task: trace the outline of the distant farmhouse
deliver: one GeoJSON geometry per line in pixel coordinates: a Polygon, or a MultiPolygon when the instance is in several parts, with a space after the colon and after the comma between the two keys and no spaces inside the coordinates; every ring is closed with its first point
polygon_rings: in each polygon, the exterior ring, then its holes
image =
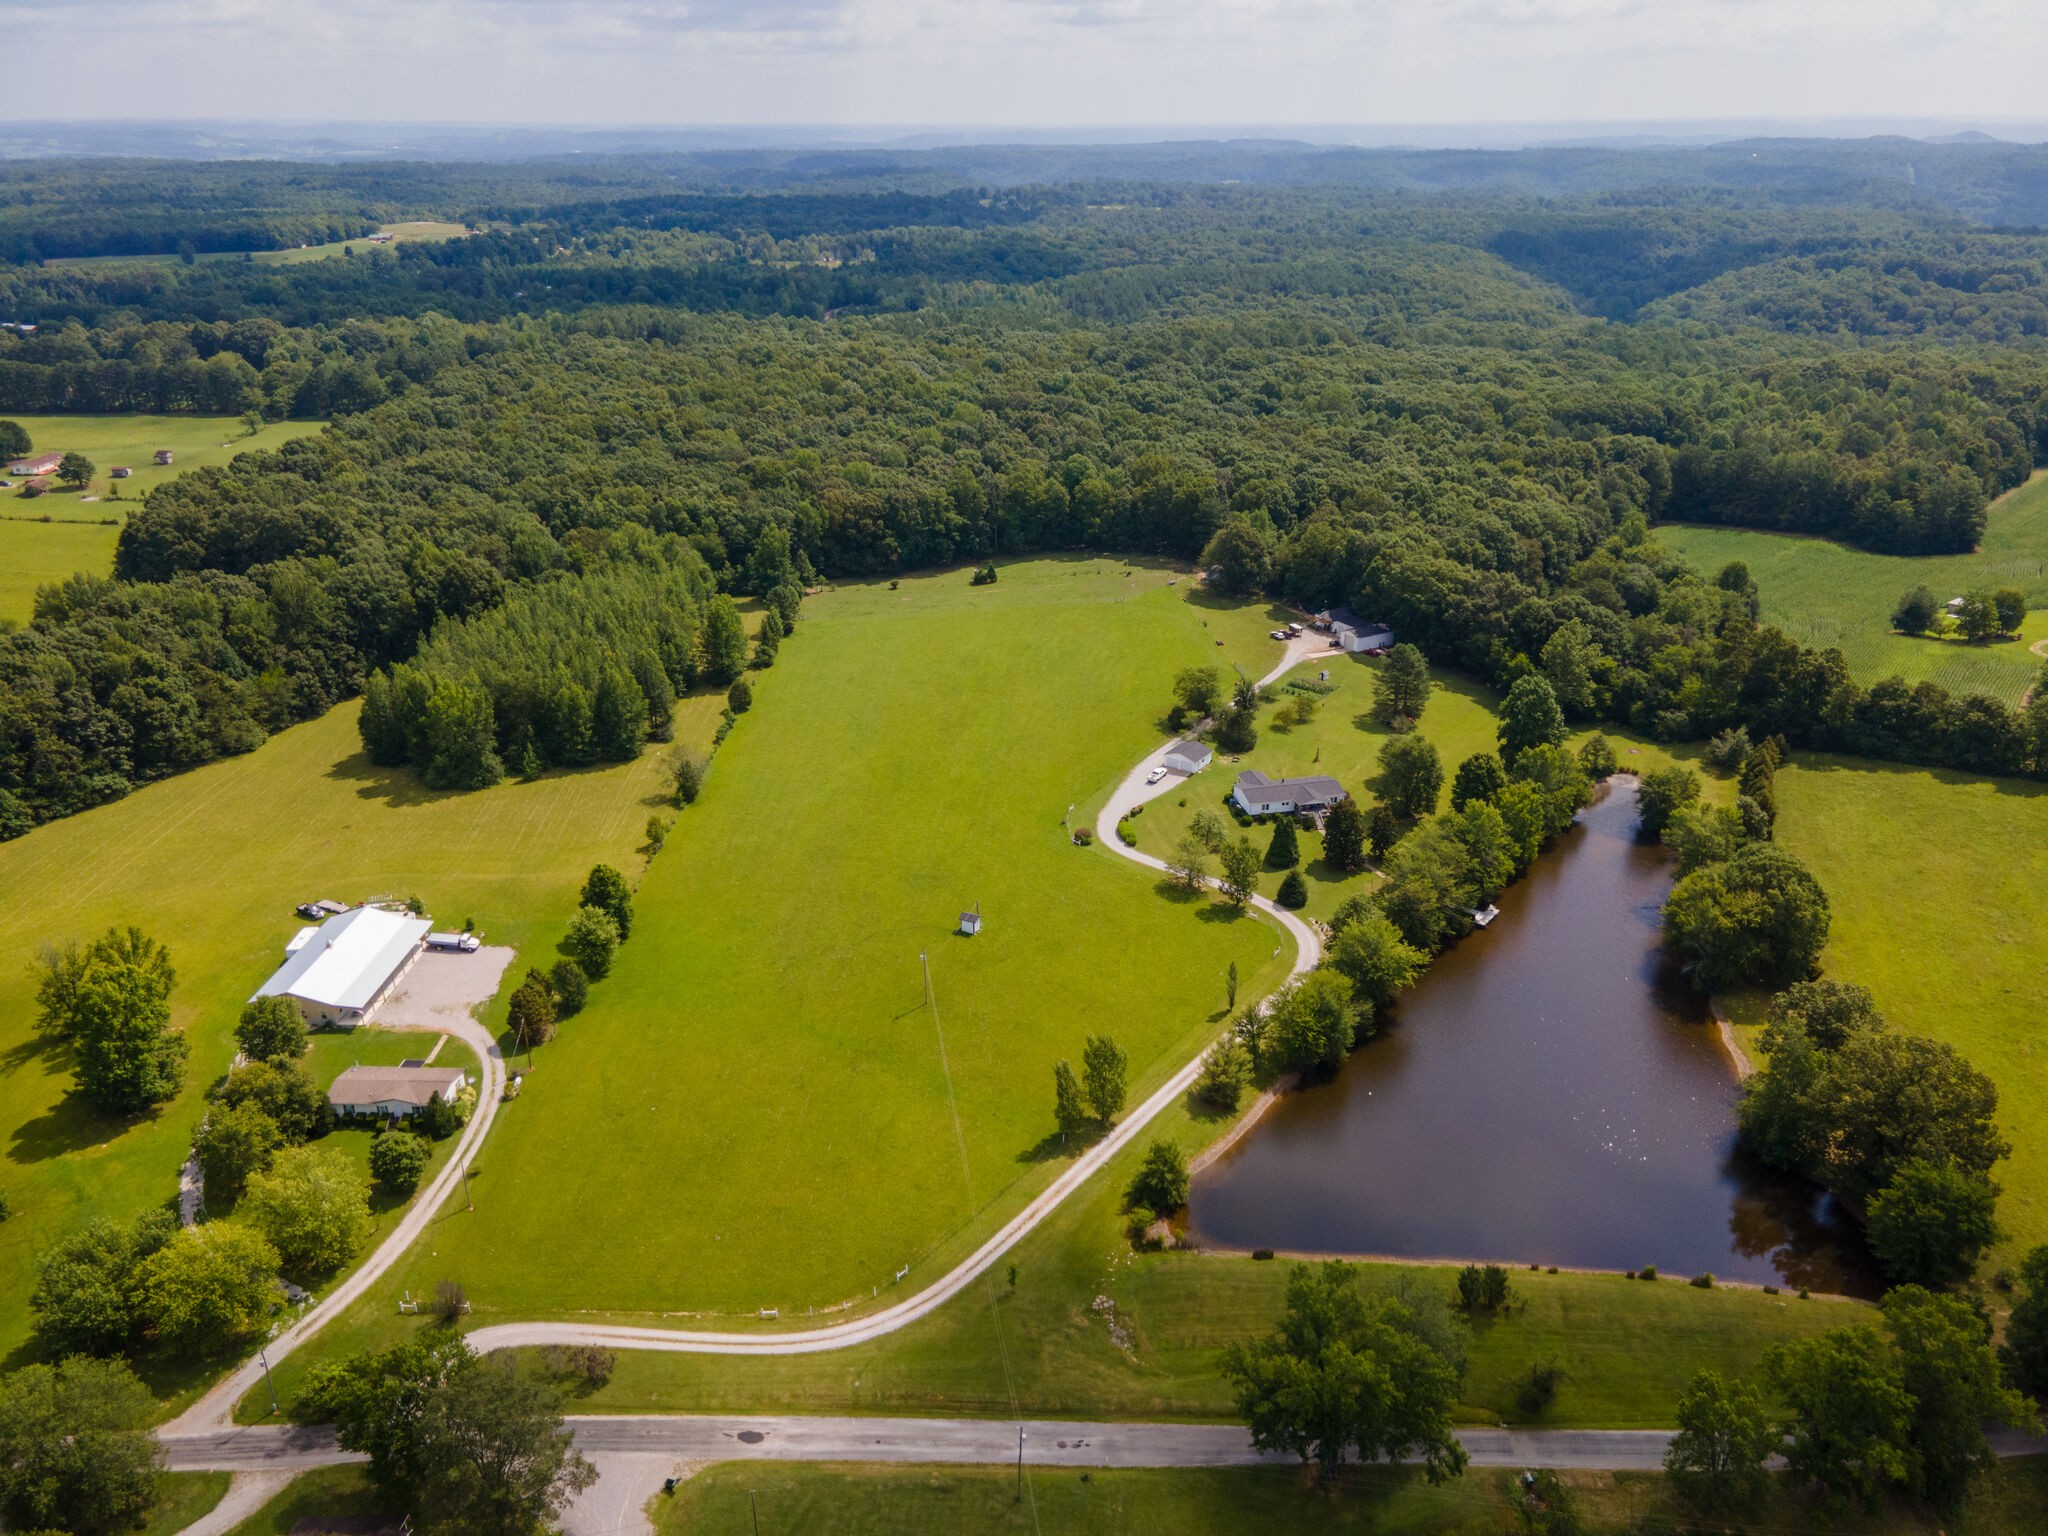
{"type": "Polygon", "coordinates": [[[1249,815],[1258,816],[1304,812],[1321,813],[1348,797],[1348,793],[1333,777],[1319,776],[1274,780],[1255,770],[1247,770],[1239,775],[1230,798],[1249,815]]]}
{"type": "Polygon", "coordinates": [[[1334,645],[1348,652],[1359,653],[1377,651],[1391,647],[1395,643],[1392,629],[1387,624],[1362,620],[1348,608],[1338,607],[1316,614],[1316,627],[1329,631],[1334,645]]]}
{"type": "Polygon", "coordinates": [[[288,945],[284,962],[252,997],[282,996],[294,1001],[309,1024],[351,1027],[366,1021],[378,1003],[417,958],[431,926],[427,920],[366,905],[346,912],[314,927],[302,928],[288,945]]]}
{"type": "Polygon", "coordinates": [[[1210,747],[1198,740],[1190,738],[1174,742],[1166,751],[1163,761],[1166,768],[1172,771],[1190,774],[1201,771],[1213,761],[1213,753],[1210,747]]]}
{"type": "Polygon", "coordinates": [[[467,1074],[458,1068],[353,1066],[343,1071],[329,1088],[329,1104],[337,1115],[345,1118],[408,1119],[422,1112],[434,1099],[452,1103],[467,1083],[467,1074]]]}
{"type": "Polygon", "coordinates": [[[59,452],[46,452],[14,459],[8,463],[6,471],[9,475],[32,477],[54,474],[62,462],[63,454],[59,452]]]}

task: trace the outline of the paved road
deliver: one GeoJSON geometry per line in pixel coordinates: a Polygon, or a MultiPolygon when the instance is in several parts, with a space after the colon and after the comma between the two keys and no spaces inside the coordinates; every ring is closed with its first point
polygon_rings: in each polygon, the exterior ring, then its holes
{"type": "MultiPolygon", "coordinates": [[[[494,1037],[473,1018],[440,1017],[430,1028],[459,1035],[477,1054],[483,1066],[477,1108],[442,1171],[414,1201],[402,1219],[360,1268],[310,1307],[288,1329],[267,1343],[266,1352],[272,1366],[306,1341],[372,1287],[428,1227],[457,1186],[468,1163],[489,1130],[503,1095],[506,1069],[494,1037]]],[[[234,1405],[258,1384],[264,1373],[261,1362],[252,1358],[230,1373],[164,1428],[167,1436],[230,1424],[234,1405]]]]}

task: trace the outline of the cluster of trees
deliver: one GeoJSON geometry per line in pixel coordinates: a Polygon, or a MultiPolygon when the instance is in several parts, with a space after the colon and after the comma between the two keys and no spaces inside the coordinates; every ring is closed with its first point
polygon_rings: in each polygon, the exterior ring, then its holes
{"type": "Polygon", "coordinates": [[[632,932],[634,910],[631,890],[623,874],[613,866],[601,864],[592,867],[580,892],[579,904],[559,945],[561,954],[546,973],[530,967],[509,1001],[508,1022],[519,1045],[529,1050],[552,1039],[559,1023],[583,1010],[591,984],[609,975],[619,948],[632,932]]]}
{"type": "Polygon", "coordinates": [[[670,740],[676,695],[701,677],[731,683],[746,660],[744,630],[730,597],[712,595],[709,574],[695,551],[674,541],[645,549],[650,560],[609,561],[579,575],[565,574],[517,591],[502,605],[468,619],[442,622],[411,661],[370,675],[358,727],[373,762],[416,767],[431,786],[469,789],[500,780],[508,764],[529,778],[548,768],[634,760],[649,740],[670,740]]]}
{"type": "MultiPolygon", "coordinates": [[[[1954,616],[1956,629],[1967,642],[1983,643],[2015,634],[2022,627],[2027,609],[2025,594],[2015,588],[1973,589],[1964,595],[1954,616]]],[[[1925,583],[1906,590],[1891,616],[1891,627],[1906,635],[1917,636],[1941,629],[1948,612],[1946,605],[1925,583]]]]}
{"type": "Polygon", "coordinates": [[[143,1527],[162,1496],[165,1457],[151,1430],[158,1404],[127,1364],[75,1356],[53,1364],[30,1364],[0,1377],[0,1516],[10,1531],[66,1532],[71,1536],[106,1536],[143,1527]]]}
{"type": "Polygon", "coordinates": [[[1997,1086],[1946,1043],[1890,1031],[1865,988],[1822,980],[1797,983],[1774,997],[1761,1043],[1768,1061],[1746,1084],[1739,1119],[1744,1143],[1763,1160],[1835,1190],[1865,1224],[1872,1249],[1893,1280],[1939,1287],[1967,1277],[1998,1233],[1991,1168],[2011,1150],[1996,1126],[1997,1086]]]}
{"type": "Polygon", "coordinates": [[[37,1013],[40,1032],[66,1043],[72,1050],[77,1091],[90,1103],[104,1112],[126,1115],[140,1114],[175,1097],[181,1088],[189,1045],[182,1033],[172,1029],[169,1000],[176,979],[167,948],[136,927],[114,928],[83,946],[73,941],[46,947],[39,956],[37,970],[37,1013]]]}
{"type": "Polygon", "coordinates": [[[342,1448],[366,1454],[371,1480],[392,1505],[408,1510],[428,1528],[475,1532],[482,1536],[526,1536],[535,1529],[552,1528],[572,1498],[596,1480],[596,1471],[575,1449],[563,1417],[558,1383],[520,1369],[511,1355],[477,1356],[461,1338],[443,1333],[316,1367],[292,1412],[301,1422],[334,1423],[342,1448]]]}
{"type": "Polygon", "coordinates": [[[1792,1474],[1815,1490],[1834,1514],[1878,1511],[1887,1492],[1896,1491],[1951,1514],[1959,1508],[1972,1482],[1996,1463],[1984,1431],[1987,1424],[2037,1428],[2033,1403],[2003,1380],[1988,1320],[1963,1300],[1908,1284],[1891,1290],[1881,1303],[1879,1324],[1860,1323],[1769,1347],[1763,1357],[1764,1386],[1787,1411],[1774,1419],[1754,1386],[1705,1372],[1690,1382],[1677,1407],[1678,1426],[1664,1463],[1675,1492],[1702,1511],[1735,1516],[1755,1509],[1767,1486],[1766,1458],[1781,1453],[1792,1474]]]}
{"type": "Polygon", "coordinates": [[[1110,1036],[1089,1036],[1084,1043],[1081,1073],[1077,1076],[1068,1060],[1063,1058],[1054,1067],[1055,1119],[1063,1143],[1085,1141],[1109,1129],[1124,1106],[1127,1090],[1128,1056],[1110,1036]]]}

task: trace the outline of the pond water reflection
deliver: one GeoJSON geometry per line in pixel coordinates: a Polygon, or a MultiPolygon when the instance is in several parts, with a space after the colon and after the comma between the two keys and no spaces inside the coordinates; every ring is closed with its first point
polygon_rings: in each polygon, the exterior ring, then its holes
{"type": "Polygon", "coordinates": [[[1705,1009],[1667,970],[1659,943],[1659,910],[1673,878],[1669,854],[1636,841],[1635,781],[1620,776],[1500,902],[1500,919],[1446,951],[1399,1004],[1397,1018],[1332,1078],[1287,1096],[1227,1155],[1195,1180],[1190,1224],[1202,1240],[1220,1246],[1416,1258],[1481,1259],[1618,1269],[1654,1264],[1667,1275],[1698,1273],[1871,1295],[1879,1283],[1852,1220],[1821,1192],[1759,1166],[1735,1147],[1736,1079],[1705,1009]]]}

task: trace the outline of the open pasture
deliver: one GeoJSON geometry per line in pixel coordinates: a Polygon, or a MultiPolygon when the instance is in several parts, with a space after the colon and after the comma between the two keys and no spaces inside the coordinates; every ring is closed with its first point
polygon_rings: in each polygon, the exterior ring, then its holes
{"type": "Polygon", "coordinates": [[[1959,695],[1978,691],[2016,704],[2042,667],[2028,647],[2048,634],[2048,473],[2039,475],[1993,504],[1981,549],[1969,555],[1914,557],[1874,554],[1813,538],[1726,528],[1669,525],[1656,528],[1654,538],[1710,577],[1730,560],[1745,561],[1759,588],[1763,618],[1806,646],[1841,650],[1853,676],[1866,685],[1896,674],[1910,682],[1933,681],[1959,695]],[[1982,646],[1902,636],[1891,631],[1888,618],[1903,592],[1925,582],[1943,601],[1974,588],[2014,587],[2025,593],[2031,610],[2021,641],[1982,646]]]}
{"type": "Polygon", "coordinates": [[[1171,678],[1204,644],[1163,572],[1100,559],[1010,564],[995,587],[970,587],[966,571],[840,588],[811,600],[804,617],[641,885],[633,934],[612,976],[536,1063],[521,1099],[501,1116],[475,1186],[477,1217],[447,1222],[385,1282],[390,1293],[460,1277],[482,1322],[600,1312],[619,1318],[801,1316],[932,1279],[1055,1174],[1061,1160],[1052,1111],[1052,1066],[1104,1032],[1129,1052],[1131,1104],[1221,1028],[1224,969],[1235,961],[1253,996],[1292,959],[1277,932],[1257,919],[1160,899],[1151,876],[1102,850],[1072,847],[1063,823],[1068,809],[1107,789],[1152,742],[1171,678]],[[959,913],[979,905],[987,924],[978,938],[955,934],[959,913]]]}
{"type": "MultiPolygon", "coordinates": [[[[542,955],[566,922],[583,875],[600,858],[630,869],[662,768],[653,752],[634,764],[457,795],[428,792],[407,776],[373,767],[361,753],[352,704],[274,738],[250,755],[215,763],[0,845],[0,1122],[7,1145],[0,1179],[14,1211],[0,1231],[0,1352],[27,1338],[26,1298],[37,1256],[51,1240],[98,1214],[121,1219],[171,1198],[206,1087],[227,1065],[239,1006],[277,963],[299,900],[417,895],[444,921],[472,917],[490,938],[542,955]],[[173,1016],[192,1044],[184,1093],[160,1112],[133,1122],[100,1116],[72,1095],[69,1055],[34,1034],[32,965],[40,944],[136,922],[168,945],[178,973],[173,1016]]],[[[679,712],[679,731],[709,736],[709,701],[695,700],[679,712]]],[[[320,1052],[349,1049],[328,1036],[320,1052]]]]}
{"type": "Polygon", "coordinates": [[[1991,1256],[1990,1267],[2015,1263],[2019,1254],[2048,1238],[2048,1042],[2043,1032],[2040,965],[2048,950],[2048,785],[1801,753],[1779,773],[1780,840],[1809,863],[1830,896],[1834,924],[1822,964],[1828,975],[1869,986],[1892,1027],[1950,1042],[1999,1085],[2000,1124],[2015,1150],[1993,1173],[2003,1189],[1998,1216],[2009,1237],[1991,1256]]]}

